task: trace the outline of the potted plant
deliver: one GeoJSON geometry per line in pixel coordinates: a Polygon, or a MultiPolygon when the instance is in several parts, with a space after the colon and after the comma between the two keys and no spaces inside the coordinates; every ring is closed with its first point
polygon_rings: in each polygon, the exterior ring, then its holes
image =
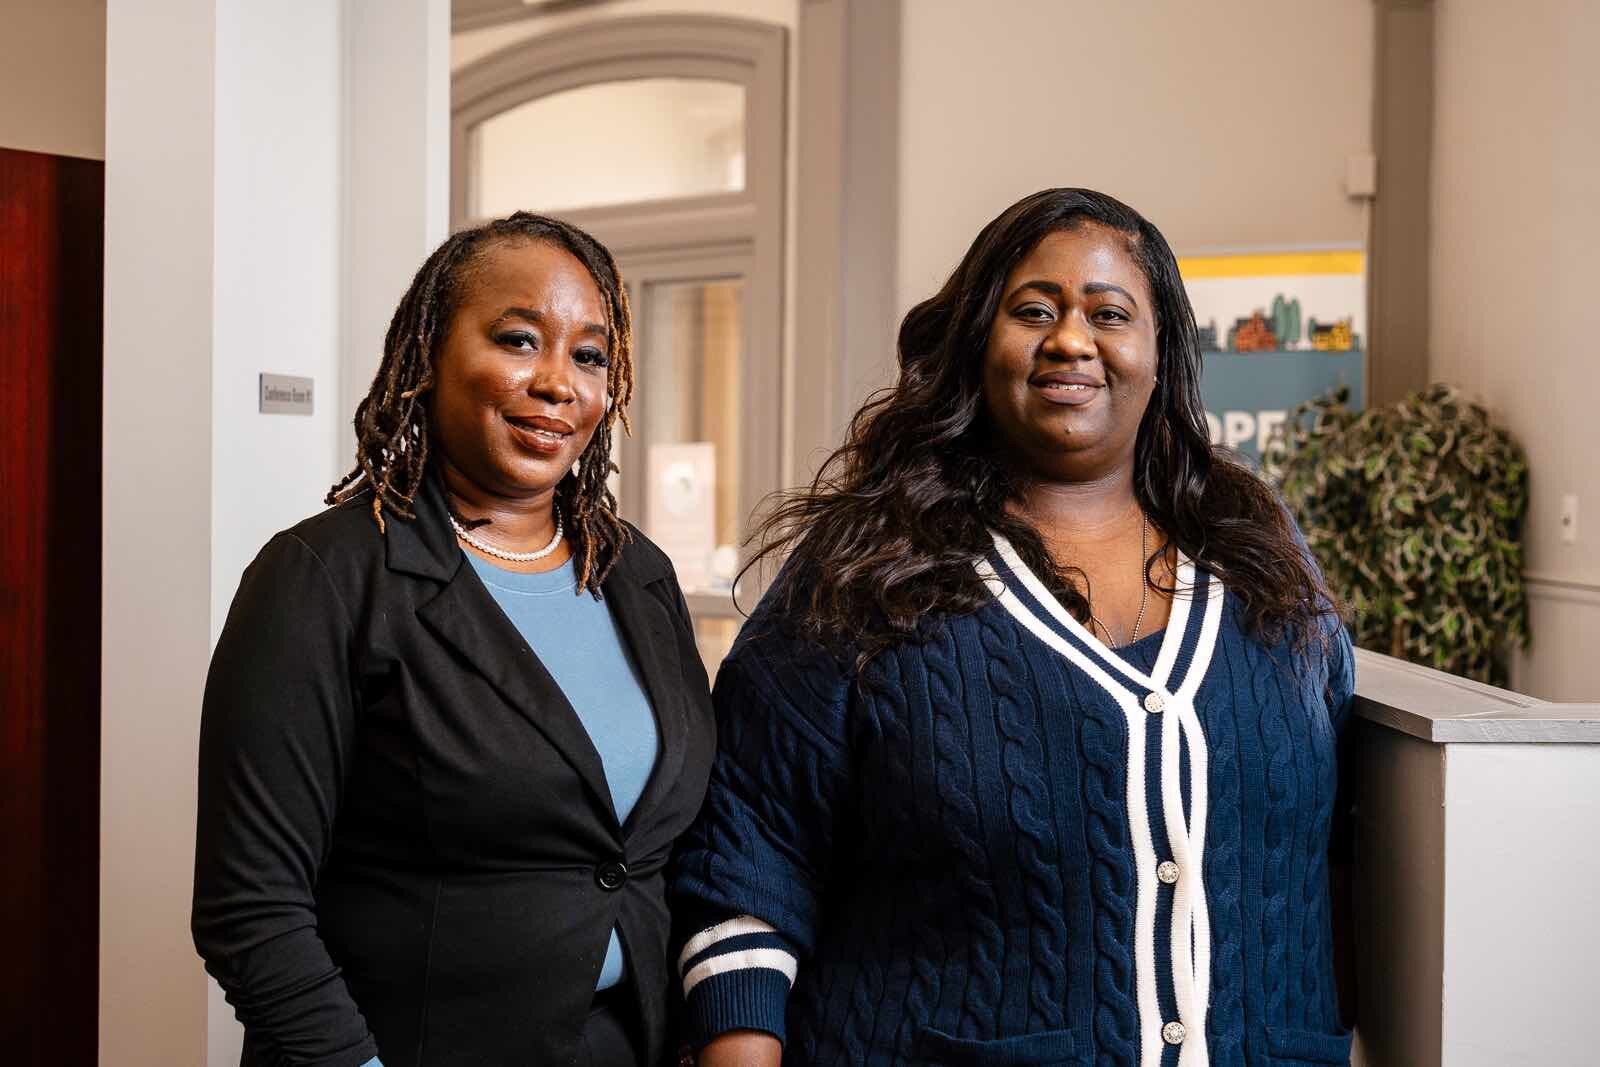
{"type": "Polygon", "coordinates": [[[1397,403],[1356,412],[1347,408],[1348,391],[1342,389],[1298,407],[1274,435],[1263,455],[1263,470],[1283,494],[1336,596],[1343,600],[1357,645],[1480,681],[1505,685],[1508,650],[1525,646],[1528,636],[1520,533],[1527,506],[1527,466],[1521,447],[1481,408],[1447,386],[1435,385],[1397,403]]]}

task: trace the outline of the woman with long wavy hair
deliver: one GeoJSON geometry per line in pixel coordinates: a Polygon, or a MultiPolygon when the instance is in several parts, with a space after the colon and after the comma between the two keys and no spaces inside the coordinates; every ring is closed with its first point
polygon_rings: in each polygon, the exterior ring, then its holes
{"type": "Polygon", "coordinates": [[[985,227],[940,292],[911,310],[900,329],[898,384],[866,405],[810,490],[786,498],[764,526],[764,552],[789,558],[720,671],[715,690],[720,739],[705,808],[680,847],[673,887],[680,928],[678,966],[700,1064],[1323,1064],[1348,1062],[1333,973],[1328,858],[1337,740],[1354,690],[1350,647],[1320,575],[1272,490],[1206,436],[1194,318],[1168,243],[1140,214],[1103,193],[1057,188],[1024,198],[985,227]]]}

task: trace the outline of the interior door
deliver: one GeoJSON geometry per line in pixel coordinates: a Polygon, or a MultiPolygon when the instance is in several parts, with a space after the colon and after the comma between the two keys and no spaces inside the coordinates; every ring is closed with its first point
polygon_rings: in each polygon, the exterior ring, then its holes
{"type": "Polygon", "coordinates": [[[633,439],[623,443],[620,481],[622,509],[671,557],[694,616],[701,654],[713,672],[733,641],[740,619],[731,599],[745,520],[752,504],[741,491],[743,423],[741,356],[744,331],[744,278],[735,272],[680,276],[668,272],[633,283],[637,356],[633,439]]]}
{"type": "Polygon", "coordinates": [[[97,1022],[102,326],[103,163],[0,148],[0,390],[0,784],[0,1043],[6,1063],[94,1064],[97,1053],[97,1022]]]}

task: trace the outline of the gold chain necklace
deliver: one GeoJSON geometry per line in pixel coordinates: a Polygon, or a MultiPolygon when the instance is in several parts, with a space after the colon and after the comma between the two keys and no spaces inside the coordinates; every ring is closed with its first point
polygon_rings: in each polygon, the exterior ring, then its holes
{"type": "MultiPolygon", "coordinates": [[[[1126,644],[1131,644],[1137,641],[1146,611],[1150,581],[1145,571],[1147,564],[1147,545],[1148,523],[1147,518],[1141,510],[1141,540],[1140,563],[1142,581],[1141,586],[1141,600],[1135,623],[1130,636],[1126,644]]],[[[1125,646],[1117,644],[1113,635],[1104,622],[1094,615],[1091,609],[1090,615],[1091,621],[1098,625],[1106,635],[1110,648],[1115,649],[1125,646]]]]}

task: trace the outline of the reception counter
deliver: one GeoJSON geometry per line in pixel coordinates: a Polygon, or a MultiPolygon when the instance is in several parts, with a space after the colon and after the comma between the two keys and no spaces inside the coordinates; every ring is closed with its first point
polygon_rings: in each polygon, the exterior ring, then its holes
{"type": "Polygon", "coordinates": [[[1358,719],[1349,752],[1356,761],[1355,892],[1358,1010],[1356,1063],[1372,1067],[1528,1067],[1600,1063],[1600,848],[1600,704],[1553,704],[1435,672],[1381,655],[1358,652],[1358,719]]]}

